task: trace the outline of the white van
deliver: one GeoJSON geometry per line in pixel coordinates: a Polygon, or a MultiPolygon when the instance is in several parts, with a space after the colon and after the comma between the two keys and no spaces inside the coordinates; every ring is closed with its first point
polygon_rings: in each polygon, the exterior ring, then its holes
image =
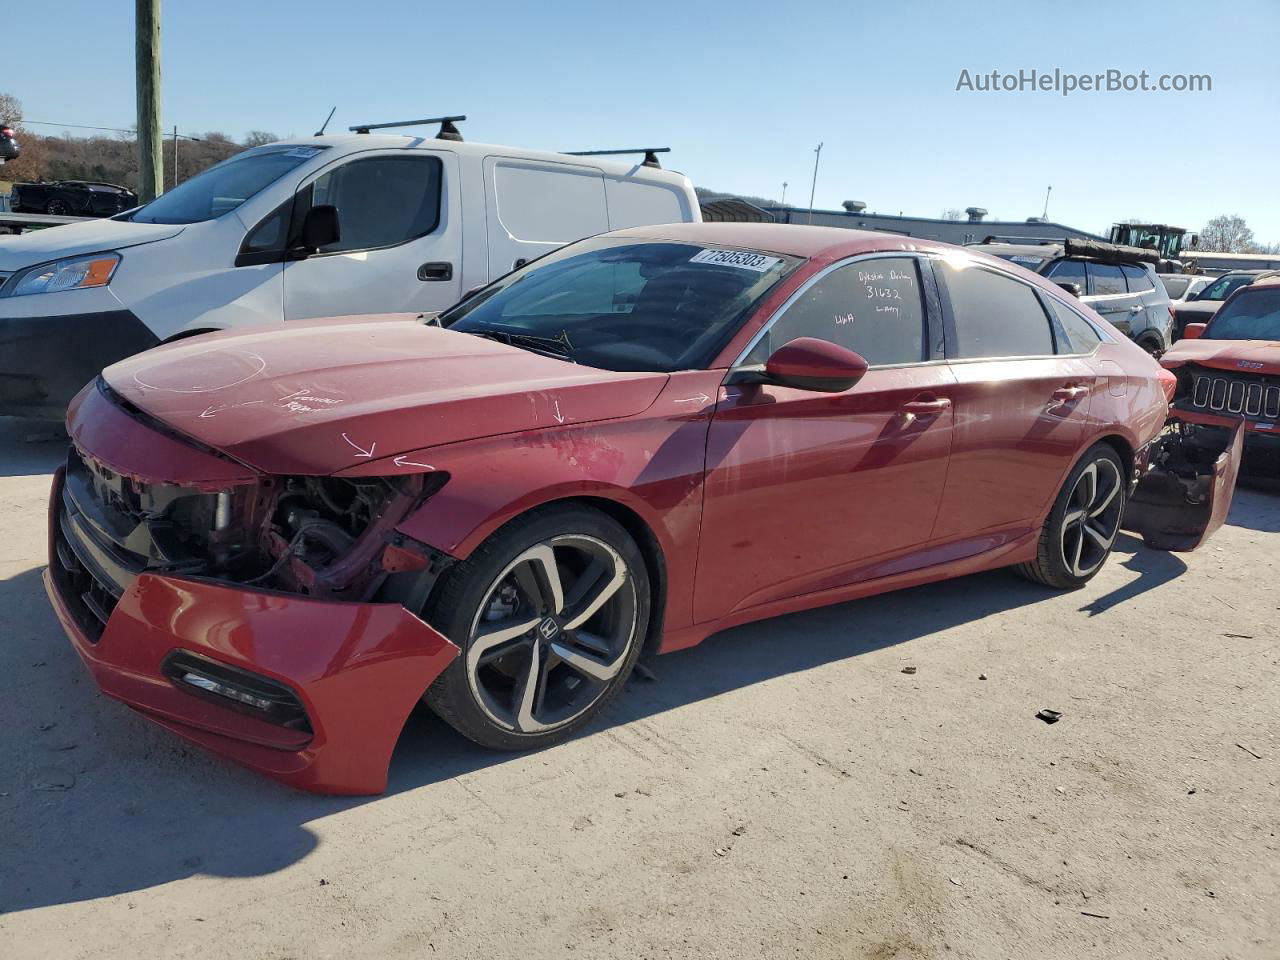
{"type": "Polygon", "coordinates": [[[462,142],[448,121],[437,139],[357,133],[265,145],[240,153],[137,209],[106,220],[87,221],[0,240],[0,414],[61,418],[71,397],[106,365],[164,341],[210,330],[311,317],[442,310],[468,292],[567,242],[622,227],[701,219],[698,202],[688,177],[659,169],[651,150],[643,163],[462,142]]]}

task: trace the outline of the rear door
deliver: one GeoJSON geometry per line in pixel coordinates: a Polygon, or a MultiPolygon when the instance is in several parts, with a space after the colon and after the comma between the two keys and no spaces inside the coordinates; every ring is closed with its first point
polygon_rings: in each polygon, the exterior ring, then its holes
{"type": "Polygon", "coordinates": [[[489,260],[488,279],[493,280],[567,243],[609,231],[605,181],[599,169],[574,164],[491,156],[484,160],[484,173],[489,260]]]}
{"type": "Polygon", "coordinates": [[[1123,272],[1119,265],[1088,262],[1086,266],[1088,281],[1088,304],[1127,337],[1132,337],[1135,325],[1140,327],[1142,318],[1135,316],[1143,310],[1137,294],[1130,294],[1123,272]]]}
{"type": "Polygon", "coordinates": [[[291,230],[298,231],[306,211],[313,205],[334,205],[338,210],[341,234],[339,241],[304,260],[287,262],[284,269],[285,319],[359,314],[442,310],[461,298],[461,205],[458,193],[457,156],[451,152],[416,149],[360,153],[326,168],[299,188],[293,210],[291,230]]]}
{"type": "Polygon", "coordinates": [[[938,540],[968,544],[958,555],[977,553],[1033,531],[1080,451],[1096,376],[1086,356],[1059,352],[1048,306],[1055,301],[1027,282],[991,267],[953,258],[936,262],[943,292],[949,364],[955,379],[955,425],[951,459],[935,532],[938,540]]]}
{"type": "Polygon", "coordinates": [[[1169,300],[1161,284],[1157,289],[1157,282],[1145,266],[1123,265],[1121,269],[1129,292],[1137,300],[1130,307],[1134,325],[1131,335],[1136,340],[1155,349],[1163,349],[1170,345],[1170,328],[1169,300]],[[1133,313],[1134,305],[1141,309],[1133,313]]]}

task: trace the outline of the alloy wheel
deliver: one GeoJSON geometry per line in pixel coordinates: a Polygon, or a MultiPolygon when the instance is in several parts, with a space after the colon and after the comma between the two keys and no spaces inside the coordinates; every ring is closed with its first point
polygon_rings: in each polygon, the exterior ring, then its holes
{"type": "Polygon", "coordinates": [[[560,535],[530,547],[513,559],[489,587],[473,621],[465,656],[466,675],[476,702],[491,721],[505,729],[524,734],[542,733],[568,724],[588,710],[605,693],[624,666],[636,640],[638,608],[635,583],[622,556],[606,542],[583,534],[560,535]]]}
{"type": "Polygon", "coordinates": [[[1063,561],[1074,577],[1086,578],[1100,567],[1108,555],[1118,534],[1123,509],[1122,476],[1114,461],[1106,457],[1099,457],[1087,466],[1080,474],[1067,501],[1061,524],[1061,545],[1063,561]]]}

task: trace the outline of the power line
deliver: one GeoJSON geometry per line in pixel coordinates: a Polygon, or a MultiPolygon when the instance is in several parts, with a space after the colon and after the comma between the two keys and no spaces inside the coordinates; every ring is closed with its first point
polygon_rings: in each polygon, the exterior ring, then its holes
{"type": "MultiPolygon", "coordinates": [[[[23,124],[43,125],[47,126],[74,129],[83,129],[136,134],[136,129],[116,128],[111,128],[99,126],[46,122],[23,119],[17,122],[23,124]]],[[[188,135],[177,134],[178,138],[203,143],[202,138],[188,135]]],[[[167,136],[173,137],[172,133],[167,136]]]]}

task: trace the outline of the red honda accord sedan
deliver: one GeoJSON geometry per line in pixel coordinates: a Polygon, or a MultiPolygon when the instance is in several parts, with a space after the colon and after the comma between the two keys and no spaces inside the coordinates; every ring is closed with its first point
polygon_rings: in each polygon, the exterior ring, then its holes
{"type": "Polygon", "coordinates": [[[1167,417],[1167,387],[1154,360],[1058,287],[1005,261],[911,238],[833,229],[741,224],[689,224],[626,230],[574,243],[493,283],[440,315],[349,318],[206,336],[156,349],[113,366],[78,396],[68,415],[73,448],[52,489],[48,590],[62,622],[102,690],[184,737],[296,787],[338,793],[379,793],[403,722],[419,699],[477,743],[496,748],[538,747],[569,736],[618,693],[643,649],[676,651],[734,624],[1005,565],[1054,588],[1080,587],[1104,565],[1121,525],[1127,498],[1167,417]]]}

